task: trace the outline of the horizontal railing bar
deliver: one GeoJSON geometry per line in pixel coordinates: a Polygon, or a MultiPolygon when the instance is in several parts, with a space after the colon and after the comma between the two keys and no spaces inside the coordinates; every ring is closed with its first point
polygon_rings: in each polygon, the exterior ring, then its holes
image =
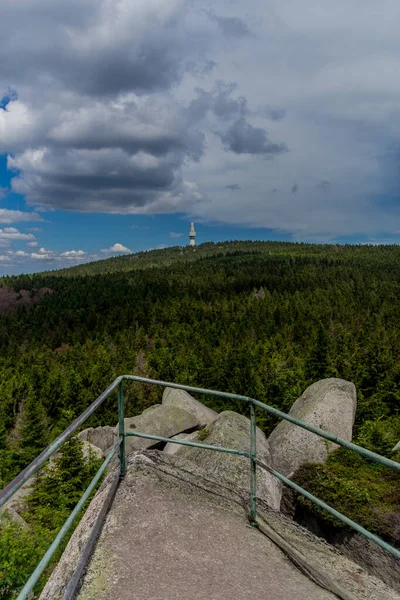
{"type": "MultiPolygon", "coordinates": [[[[207,389],[131,375],[121,375],[70,425],[33,461],[12,481],[0,492],[0,509],[21,486],[40,469],[45,462],[55,453],[94,412],[123,380],[135,381],[141,383],[184,390],[193,393],[219,397],[249,403],[262,409],[274,416],[292,423],[318,436],[355,452],[368,459],[400,472],[400,463],[392,460],[335,436],[330,433],[299,420],[268,405],[247,396],[207,389]]],[[[117,448],[122,442],[121,438],[102,465],[50,547],[19,595],[17,600],[23,600],[37,581],[79,512],[109,463],[117,448]]],[[[283,482],[334,516],[383,548],[400,559],[400,551],[394,548],[347,517],[343,515],[296,484],[278,472],[257,460],[257,464],[266,469],[283,482]]],[[[173,443],[223,452],[250,457],[249,453],[244,451],[179,440],[135,432],[126,432],[125,437],[134,436],[169,443],[173,443]]]]}
{"type": "Polygon", "coordinates": [[[176,389],[181,389],[190,392],[214,396],[243,401],[248,402],[252,402],[252,399],[246,396],[234,394],[233,393],[223,392],[186,385],[173,383],[160,380],[154,380],[152,379],[129,375],[123,375],[121,379],[127,380],[131,380],[143,383],[146,383],[164,387],[168,387],[176,389]]]}
{"type": "Polygon", "coordinates": [[[244,456],[248,458],[251,457],[249,453],[244,451],[216,446],[209,445],[192,442],[181,440],[174,439],[158,436],[136,432],[126,432],[124,437],[137,437],[170,443],[173,443],[188,446],[195,447],[229,453],[244,456]]]}
{"type": "Polygon", "coordinates": [[[358,453],[363,456],[400,472],[400,463],[387,458],[338,437],[321,429],[308,424],[257,400],[249,397],[235,394],[179,384],[135,376],[127,375],[122,375],[123,379],[152,384],[159,386],[175,388],[202,394],[217,396],[247,402],[259,407],[273,415],[297,425],[319,436],[358,453]]]}
{"type": "Polygon", "coordinates": [[[112,384],[47,448],[11,482],[0,492],[0,508],[43,464],[87,419],[118,385],[123,380],[129,380],[198,393],[208,395],[243,401],[250,403],[263,409],[275,416],[293,423],[328,440],[354,451],[363,456],[400,472],[400,464],[387,458],[353,444],[320,429],[307,424],[268,405],[246,396],[206,389],[136,376],[128,375],[122,375],[114,380],[112,384]]]}
{"type": "Polygon", "coordinates": [[[297,425],[306,430],[346,448],[356,452],[362,456],[400,472],[400,463],[397,462],[375,453],[345,440],[335,436],[332,434],[321,429],[305,423],[295,418],[272,407],[254,399],[250,399],[255,406],[262,408],[271,414],[297,425]]]}
{"type": "Polygon", "coordinates": [[[26,600],[26,599],[39,579],[49,562],[72,525],[76,517],[83,507],[114,455],[122,440],[118,440],[99,469],[68,518],[60,530],[45,554],[28,580],[18,596],[16,600],[26,600]]]}
{"type": "Polygon", "coordinates": [[[35,459],[15,478],[0,492],[0,509],[7,501],[28,479],[34,475],[49,458],[60,448],[62,444],[70,438],[73,434],[92,414],[104,401],[109,395],[118,385],[122,377],[118,377],[105,391],[100,394],[96,400],[72,423],[35,459]]]}
{"type": "Polygon", "coordinates": [[[287,485],[315,504],[316,504],[341,521],[355,530],[368,539],[374,542],[400,560],[400,551],[369,531],[316,497],[280,473],[276,471],[261,461],[257,459],[256,460],[257,465],[266,470],[287,485]]]}

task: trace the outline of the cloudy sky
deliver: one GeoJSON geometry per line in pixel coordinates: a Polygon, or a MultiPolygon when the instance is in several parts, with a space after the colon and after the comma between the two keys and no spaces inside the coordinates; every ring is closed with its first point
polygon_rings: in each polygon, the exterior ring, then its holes
{"type": "Polygon", "coordinates": [[[212,3],[191,0],[2,0],[0,24],[1,53],[0,74],[0,274],[48,269],[120,253],[185,243],[190,221],[195,220],[199,241],[230,239],[282,239],[304,241],[391,243],[400,241],[399,185],[400,131],[400,2],[396,0],[259,0],[216,0],[212,3]]]}

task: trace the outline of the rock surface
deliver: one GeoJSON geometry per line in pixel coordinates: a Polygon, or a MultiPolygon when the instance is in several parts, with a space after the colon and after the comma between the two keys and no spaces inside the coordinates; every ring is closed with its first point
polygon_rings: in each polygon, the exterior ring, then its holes
{"type": "MultiPolygon", "coordinates": [[[[353,383],[341,379],[329,378],[318,382],[308,387],[293,405],[289,413],[292,416],[306,423],[322,429],[348,441],[352,440],[352,432],[357,404],[355,387],[353,383]]],[[[321,463],[325,462],[330,452],[336,449],[337,445],[301,428],[287,421],[281,421],[274,430],[268,440],[270,445],[273,465],[276,470],[287,476],[291,475],[301,466],[309,462],[321,463]]]]}
{"type": "MultiPolygon", "coordinates": [[[[97,600],[142,598],[146,600],[175,600],[183,596],[188,600],[222,600],[259,598],[269,600],[349,600],[399,600],[399,595],[323,542],[279,514],[260,505],[259,513],[263,523],[268,525],[282,541],[325,577],[328,586],[317,585],[289,561],[277,545],[255,528],[249,526],[242,506],[249,498],[241,495],[241,490],[229,490],[209,474],[176,456],[168,456],[156,450],[134,453],[128,460],[126,477],[121,483],[78,595],[78,600],[97,600]],[[338,597],[330,591],[330,583],[341,592],[338,597]]],[[[92,501],[85,515],[71,539],[57,567],[40,596],[40,600],[60,600],[114,477],[110,474],[92,501]]]]}
{"type": "MultiPolygon", "coordinates": [[[[154,405],[143,412],[141,415],[125,419],[125,432],[137,430],[138,432],[165,437],[171,437],[183,432],[189,432],[195,428],[200,424],[197,418],[192,414],[174,406],[154,405]]],[[[157,442],[153,440],[135,437],[126,437],[126,456],[135,450],[148,448],[155,445],[157,442]]]]}
{"type": "MultiPolygon", "coordinates": [[[[184,446],[172,443],[168,443],[163,450],[164,453],[170,455],[176,454],[179,450],[183,448],[184,446]]],[[[181,440],[194,441],[198,439],[198,435],[196,430],[195,432],[188,434],[179,434],[175,436],[174,436],[170,439],[177,439],[181,440]]]]}
{"type": "Polygon", "coordinates": [[[194,415],[198,421],[199,425],[209,425],[214,422],[218,415],[215,411],[209,408],[194,398],[185,391],[172,388],[165,388],[163,395],[162,404],[165,406],[173,406],[186,411],[194,415]]]}
{"type": "Polygon", "coordinates": [[[84,441],[89,442],[95,446],[99,448],[104,452],[109,448],[115,444],[116,440],[114,429],[113,427],[106,425],[108,426],[101,426],[94,428],[88,428],[80,432],[77,436],[80,441],[84,441]]]}
{"type": "MultiPolygon", "coordinates": [[[[196,463],[206,473],[210,473],[219,480],[223,480],[249,491],[250,483],[250,464],[248,458],[241,456],[196,448],[191,448],[182,446],[177,453],[180,457],[196,463]]],[[[250,452],[250,420],[240,414],[230,411],[226,411],[221,413],[213,424],[209,427],[207,436],[197,434],[197,439],[192,441],[200,441],[205,444],[241,450],[250,452]]],[[[257,469],[257,496],[263,499],[271,508],[279,510],[281,491],[281,483],[265,470],[257,469]]],[[[268,442],[263,432],[257,428],[257,457],[265,463],[271,464],[271,457],[268,442]]]]}
{"type": "Polygon", "coordinates": [[[82,444],[82,454],[85,460],[100,460],[104,458],[104,453],[102,449],[91,443],[87,441],[83,441],[82,444]]]}

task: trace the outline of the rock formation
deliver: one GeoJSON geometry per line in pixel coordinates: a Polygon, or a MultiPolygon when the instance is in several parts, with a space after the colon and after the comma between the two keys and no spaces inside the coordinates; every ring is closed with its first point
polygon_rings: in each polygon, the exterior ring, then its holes
{"type": "MultiPolygon", "coordinates": [[[[135,430],[139,432],[169,438],[180,433],[193,431],[197,427],[201,425],[198,419],[192,414],[174,406],[155,405],[145,410],[141,415],[134,417],[125,419],[125,429],[127,432],[135,430]]],[[[153,440],[136,437],[126,437],[126,456],[135,450],[149,448],[157,443],[153,440]]],[[[114,429],[117,433],[118,428],[114,429]]]]}
{"type": "Polygon", "coordinates": [[[209,408],[194,398],[185,391],[172,388],[166,388],[163,394],[162,405],[165,406],[172,406],[179,408],[188,412],[195,416],[200,425],[209,425],[214,422],[218,415],[215,411],[209,408]]]}
{"type": "Polygon", "coordinates": [[[114,428],[110,426],[102,426],[95,428],[88,428],[80,432],[77,436],[79,440],[89,442],[93,445],[101,449],[105,453],[109,448],[115,444],[116,440],[114,428]]]}
{"type": "MultiPolygon", "coordinates": [[[[175,444],[177,443],[167,443],[163,451],[166,454],[172,455],[177,453],[181,449],[185,446],[175,444]]],[[[182,440],[190,441],[194,441],[198,440],[198,435],[197,431],[187,434],[179,434],[171,438],[171,440],[177,439],[182,440]]]]}
{"type": "MultiPolygon", "coordinates": [[[[400,600],[397,593],[331,547],[282,515],[259,503],[260,530],[249,526],[243,507],[248,504],[248,492],[236,487],[229,489],[219,479],[196,464],[183,459],[180,455],[170,456],[156,450],[134,452],[128,459],[126,477],[121,483],[77,596],[77,600],[127,600],[133,598],[175,600],[181,596],[193,600],[219,600],[257,598],[278,600],[400,600]]],[[[91,503],[42,593],[39,600],[61,600],[110,487],[113,477],[111,472],[91,503]]]]}
{"type": "MultiPolygon", "coordinates": [[[[318,382],[308,387],[293,405],[289,413],[292,416],[306,423],[322,429],[348,441],[352,441],[352,432],[357,404],[355,384],[341,379],[329,378],[318,382]]],[[[281,421],[274,430],[268,439],[274,468],[286,476],[290,476],[301,466],[310,462],[321,463],[325,462],[330,452],[336,449],[337,445],[299,427],[287,421],[281,421]]]]}
{"type": "MultiPolygon", "coordinates": [[[[268,587],[272,599],[281,600],[295,596],[300,599],[393,600],[400,598],[396,593],[349,560],[352,556],[397,588],[400,582],[391,566],[395,559],[387,553],[377,552],[378,562],[368,558],[359,559],[360,551],[346,549],[348,559],[280,513],[281,484],[263,468],[257,467],[257,493],[258,515],[264,520],[261,529],[270,539],[255,538],[251,528],[243,528],[243,507],[249,513],[249,458],[174,444],[173,439],[197,441],[205,444],[250,451],[250,421],[245,417],[230,410],[217,414],[184,392],[167,387],[161,405],[152,406],[140,415],[125,419],[125,428],[172,439],[166,444],[135,437],[126,437],[127,473],[121,484],[78,598],[82,600],[109,598],[118,590],[119,598],[131,598],[131,583],[127,574],[135,576],[135,592],[153,599],[156,588],[165,600],[176,598],[184,584],[186,597],[201,598],[249,597],[268,587]],[[283,566],[281,550],[319,586],[310,587],[293,567],[283,566]],[[265,565],[259,563],[260,573],[251,571],[255,561],[264,553],[267,557],[265,565]],[[232,586],[230,591],[220,584],[221,573],[232,586]],[[208,587],[207,595],[197,594],[196,589],[202,590],[204,576],[208,587]],[[163,560],[148,562],[163,547],[163,560]],[[237,574],[244,571],[252,573],[250,581],[237,574]],[[196,568],[203,565],[198,579],[196,568]],[[148,577],[149,568],[157,577],[148,577]]],[[[294,404],[289,414],[301,420],[351,441],[356,405],[356,392],[353,384],[339,379],[326,379],[310,386],[294,404]]],[[[337,446],[283,420],[268,439],[257,427],[257,458],[289,476],[307,462],[323,462],[337,446]]],[[[112,461],[109,475],[92,502],[41,596],[42,600],[60,600],[108,490],[117,465],[112,461]]],[[[116,439],[118,428],[99,427],[86,429],[78,435],[92,451],[95,442],[100,456],[116,439]]]]}
{"type": "MultiPolygon", "coordinates": [[[[217,479],[248,491],[250,487],[250,478],[249,459],[245,457],[227,453],[223,453],[199,448],[181,446],[177,452],[181,458],[194,463],[205,472],[210,474],[217,479]]],[[[250,420],[242,415],[231,411],[226,411],[221,413],[212,425],[206,430],[207,436],[202,432],[196,436],[198,441],[201,434],[201,443],[240,450],[250,452],[250,420]]],[[[257,496],[263,499],[271,508],[279,510],[281,486],[277,479],[264,470],[257,469],[257,496]]],[[[256,438],[257,458],[267,464],[271,464],[271,458],[269,445],[264,433],[257,427],[256,438]]]]}

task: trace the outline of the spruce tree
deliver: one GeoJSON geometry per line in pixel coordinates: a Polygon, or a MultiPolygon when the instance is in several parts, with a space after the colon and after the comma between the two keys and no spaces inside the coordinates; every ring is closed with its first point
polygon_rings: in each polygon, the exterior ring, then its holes
{"type": "Polygon", "coordinates": [[[82,494],[88,483],[88,467],[82,452],[82,444],[77,437],[73,437],[63,445],[60,454],[57,460],[57,469],[60,486],[60,490],[62,494],[62,503],[64,507],[71,509],[75,506],[82,494]]]}
{"type": "Polygon", "coordinates": [[[320,324],[317,331],[317,336],[315,344],[310,353],[306,362],[306,378],[312,381],[316,381],[324,378],[328,376],[328,364],[329,356],[330,340],[326,333],[324,327],[320,324]]]}
{"type": "Polygon", "coordinates": [[[26,462],[30,462],[48,445],[50,437],[49,433],[47,416],[44,408],[42,404],[36,397],[32,388],[29,388],[26,401],[23,407],[23,416],[22,421],[20,446],[22,451],[22,455],[26,462]]]}

